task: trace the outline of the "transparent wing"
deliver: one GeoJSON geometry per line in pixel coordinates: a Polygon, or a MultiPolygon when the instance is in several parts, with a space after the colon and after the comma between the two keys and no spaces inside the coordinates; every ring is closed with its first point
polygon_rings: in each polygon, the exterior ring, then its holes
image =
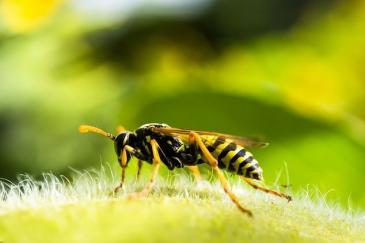
{"type": "Polygon", "coordinates": [[[227,139],[231,140],[237,144],[245,147],[256,148],[263,148],[269,145],[269,143],[261,141],[259,139],[244,137],[236,136],[232,135],[206,131],[199,131],[183,129],[175,128],[152,128],[153,131],[156,132],[168,135],[175,136],[186,136],[192,131],[197,133],[200,135],[207,135],[223,137],[227,139]]]}

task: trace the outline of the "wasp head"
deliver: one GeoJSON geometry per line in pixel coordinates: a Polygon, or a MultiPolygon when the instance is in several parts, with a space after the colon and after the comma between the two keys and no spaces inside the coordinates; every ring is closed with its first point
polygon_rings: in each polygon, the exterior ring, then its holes
{"type": "MultiPolygon", "coordinates": [[[[125,131],[121,133],[115,138],[114,147],[118,158],[118,162],[121,163],[121,154],[123,150],[126,145],[130,146],[133,148],[135,145],[137,137],[136,136],[133,132],[125,131]]],[[[130,160],[131,156],[129,152],[127,152],[127,164],[129,160],[130,160]]]]}

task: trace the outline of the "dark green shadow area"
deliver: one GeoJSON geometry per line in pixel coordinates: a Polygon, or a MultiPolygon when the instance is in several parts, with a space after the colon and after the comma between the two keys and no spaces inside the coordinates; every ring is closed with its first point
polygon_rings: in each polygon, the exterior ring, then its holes
{"type": "Polygon", "coordinates": [[[252,98],[235,96],[208,92],[203,93],[199,92],[193,92],[191,93],[183,93],[178,95],[156,100],[141,108],[135,119],[137,124],[141,124],[149,122],[162,122],[167,123],[172,126],[197,130],[201,130],[216,131],[245,136],[262,136],[271,141],[284,140],[295,138],[322,131],[329,131],[334,130],[317,121],[306,119],[295,114],[283,107],[266,104],[252,98]]]}
{"type": "Polygon", "coordinates": [[[281,173],[279,184],[290,184],[294,190],[306,188],[308,186],[318,188],[324,193],[329,192],[327,197],[341,202],[346,206],[350,200],[356,206],[365,207],[365,199],[362,186],[365,182],[363,175],[365,164],[361,161],[365,156],[365,150],[363,146],[357,143],[336,128],[319,121],[312,120],[300,116],[283,107],[266,104],[252,98],[226,95],[208,92],[189,92],[155,100],[142,107],[137,113],[135,120],[136,125],[152,122],[163,122],[175,127],[222,132],[238,135],[249,136],[259,135],[264,137],[271,143],[267,149],[254,149],[253,152],[263,168],[265,177],[268,184],[274,183],[276,177],[281,173]],[[289,172],[289,182],[285,171],[286,164],[289,172]]]}

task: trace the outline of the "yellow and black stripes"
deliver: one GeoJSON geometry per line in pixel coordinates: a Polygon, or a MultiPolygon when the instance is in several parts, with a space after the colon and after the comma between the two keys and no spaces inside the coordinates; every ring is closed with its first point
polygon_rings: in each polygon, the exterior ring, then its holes
{"type": "Polygon", "coordinates": [[[205,140],[207,144],[206,143],[208,151],[212,153],[213,152],[215,151],[218,146],[220,146],[220,145],[225,143],[225,139],[222,137],[214,137],[212,140],[212,138],[205,140]],[[211,142],[214,141],[213,143],[211,142]],[[208,144],[211,143],[213,144],[208,144]]]}
{"type": "Polygon", "coordinates": [[[236,144],[231,142],[232,143],[225,143],[226,146],[224,148],[220,153],[217,158],[219,162],[220,161],[224,163],[222,164],[225,164],[225,168],[227,168],[227,166],[229,163],[229,161],[225,160],[226,155],[230,161],[230,157],[232,156],[227,156],[228,153],[236,150],[237,146],[236,144]]]}
{"type": "Polygon", "coordinates": [[[236,161],[240,158],[243,158],[245,156],[246,152],[247,151],[243,148],[240,148],[234,155],[230,160],[228,169],[231,171],[237,171],[238,169],[235,165],[236,161]]]}
{"type": "Polygon", "coordinates": [[[242,147],[238,145],[233,142],[222,137],[210,136],[202,136],[204,142],[208,149],[217,160],[219,168],[228,170],[228,171],[236,173],[245,177],[260,180],[262,179],[262,170],[259,166],[258,162],[254,159],[251,153],[247,151],[242,147]]]}

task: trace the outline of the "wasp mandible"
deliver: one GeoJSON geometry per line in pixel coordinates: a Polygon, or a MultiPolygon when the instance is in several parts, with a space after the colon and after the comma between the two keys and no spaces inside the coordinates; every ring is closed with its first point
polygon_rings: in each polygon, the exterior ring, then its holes
{"type": "Polygon", "coordinates": [[[262,170],[257,161],[250,152],[245,149],[248,147],[263,147],[268,144],[242,137],[219,133],[173,128],[166,124],[154,123],[150,123],[141,126],[133,132],[120,128],[117,136],[92,126],[86,125],[81,125],[79,130],[83,133],[90,132],[97,133],[114,141],[114,146],[122,171],[120,184],[115,188],[114,192],[117,192],[123,186],[125,178],[125,170],[132,156],[138,158],[138,166],[137,177],[139,176],[142,164],[142,160],[153,165],[152,176],[141,192],[135,194],[134,197],[142,197],[147,195],[152,189],[155,183],[159,168],[162,163],[166,165],[170,170],[187,166],[194,174],[196,179],[200,180],[200,174],[197,164],[208,163],[216,173],[225,192],[238,209],[252,217],[252,212],[240,204],[237,197],[231,190],[222,170],[226,170],[232,173],[238,174],[244,181],[254,188],[286,199],[291,202],[291,197],[283,193],[269,189],[263,183],[262,170]]]}

